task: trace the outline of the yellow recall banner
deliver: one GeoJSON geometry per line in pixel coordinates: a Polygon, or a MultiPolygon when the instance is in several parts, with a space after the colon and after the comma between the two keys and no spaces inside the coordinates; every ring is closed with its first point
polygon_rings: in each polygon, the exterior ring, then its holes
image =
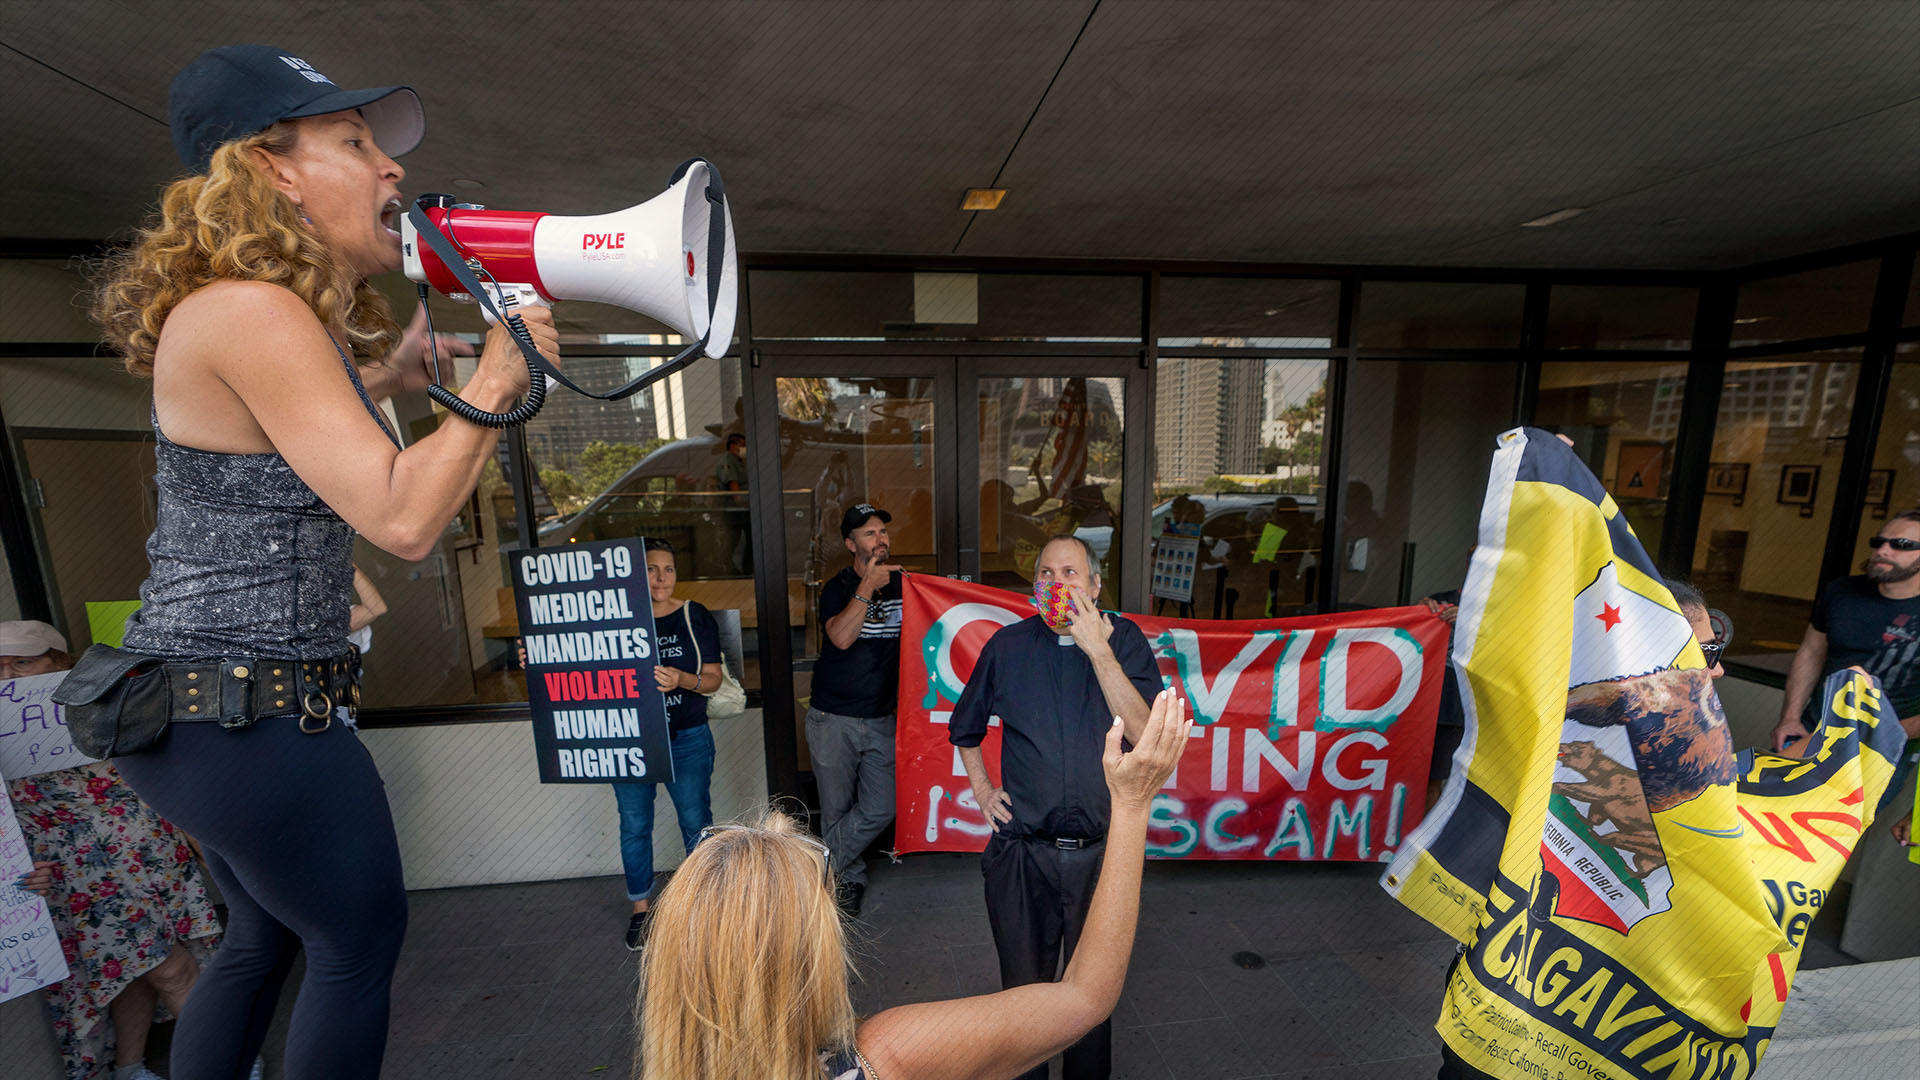
{"type": "Polygon", "coordinates": [[[1824,720],[1806,760],[1736,751],[1689,624],[1615,503],[1567,445],[1539,429],[1516,429],[1499,437],[1453,649],[1468,725],[1440,801],[1381,876],[1383,888],[1466,946],[1448,981],[1438,1027],[1449,1046],[1472,1068],[1509,1080],[1743,1080],[1754,1072],[1786,1000],[1806,932],[1892,776],[1905,737],[1870,675],[1839,671],[1824,686],[1824,720]]]}

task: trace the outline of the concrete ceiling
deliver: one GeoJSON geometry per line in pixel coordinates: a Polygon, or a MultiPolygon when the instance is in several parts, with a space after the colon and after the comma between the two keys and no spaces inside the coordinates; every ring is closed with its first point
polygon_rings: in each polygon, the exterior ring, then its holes
{"type": "Polygon", "coordinates": [[[408,191],[449,190],[456,176],[485,182],[472,198],[498,208],[602,213],[656,194],[681,158],[705,154],[724,168],[743,249],[755,252],[870,253],[1529,267],[1718,269],[1920,229],[1920,5],[1902,0],[1621,0],[1266,0],[943,0],[455,2],[0,0],[0,91],[13,130],[0,179],[0,239],[122,236],[177,168],[164,123],[170,77],[205,46],[247,40],[283,45],[346,87],[409,82],[426,102],[428,139],[406,159],[408,191]],[[998,184],[1010,190],[1002,210],[976,215],[957,209],[963,188],[998,184]],[[1519,222],[1571,206],[1588,212],[1550,228],[1519,228],[1519,222]]]}

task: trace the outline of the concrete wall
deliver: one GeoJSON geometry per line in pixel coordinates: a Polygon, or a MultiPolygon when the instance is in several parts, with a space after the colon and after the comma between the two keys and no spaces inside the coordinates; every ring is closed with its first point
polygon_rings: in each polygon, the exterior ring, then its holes
{"type": "MultiPolygon", "coordinates": [[[[409,890],[620,874],[617,811],[608,784],[541,784],[536,773],[532,729],[527,723],[477,723],[366,731],[362,737],[379,766],[393,811],[409,890]]],[[[716,821],[734,819],[764,804],[767,790],[760,709],[750,709],[742,716],[713,723],[717,756],[712,792],[716,821]]],[[[662,793],[656,806],[655,866],[662,871],[676,866],[684,854],[670,802],[662,793]]]]}

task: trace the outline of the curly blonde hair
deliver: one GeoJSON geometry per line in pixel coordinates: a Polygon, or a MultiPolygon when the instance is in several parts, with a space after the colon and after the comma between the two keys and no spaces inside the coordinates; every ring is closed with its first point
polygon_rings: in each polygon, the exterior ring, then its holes
{"type": "Polygon", "coordinates": [[[820,1080],[824,1073],[818,1054],[852,1047],[856,1022],[847,985],[852,969],[846,932],[823,874],[821,852],[801,839],[801,825],[770,807],[748,828],[719,831],[702,840],[674,874],[655,902],[649,943],[642,959],[639,995],[640,1036],[634,1074],[644,1080],[820,1080]]]}
{"type": "Polygon", "coordinates": [[[330,331],[339,331],[358,363],[371,364],[385,357],[400,340],[400,331],[385,296],[364,280],[350,281],[318,238],[301,224],[299,209],[254,162],[254,148],[285,156],[297,145],[298,127],[284,120],[259,133],[225,143],[214,152],[206,174],[179,178],[164,190],[157,215],[127,250],[109,259],[100,272],[92,312],[108,343],[122,354],[128,372],[149,378],[161,331],[170,312],[191,293],[218,280],[263,281],[283,286],[301,298],[330,331]]]}

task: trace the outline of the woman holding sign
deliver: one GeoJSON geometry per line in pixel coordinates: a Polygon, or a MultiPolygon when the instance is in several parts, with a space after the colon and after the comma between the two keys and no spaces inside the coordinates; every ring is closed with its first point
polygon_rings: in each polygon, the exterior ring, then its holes
{"type": "MultiPolygon", "coordinates": [[[[93,313],[132,374],[153,379],[158,505],[140,611],[128,622],[123,653],[83,656],[67,686],[112,686],[118,665],[147,670],[141,656],[164,661],[166,695],[149,716],[119,717],[144,745],[115,759],[124,778],[156,809],[197,838],[231,912],[226,943],[202,976],[174,1038],[171,1075],[199,1080],[239,1080],[263,1044],[281,986],[302,948],[307,962],[285,1048],[287,1076],[376,1078],[380,1073],[407,904],[389,801],[371,756],[332,709],[358,703],[358,666],[347,643],[355,534],[408,561],[429,556],[496,451],[500,433],[453,416],[405,448],[387,427],[377,399],[428,384],[421,338],[405,337],[371,277],[401,268],[401,168],[392,158],[417,146],[425,129],[419,98],[406,86],[345,92],[304,59],[277,48],[248,44],[205,52],[174,79],[168,102],[173,143],[188,173],[164,189],[158,216],[108,268],[93,313]]],[[[528,390],[528,367],[509,331],[494,328],[461,395],[472,406],[498,413],[528,390]]],[[[519,310],[534,345],[552,362],[558,340],[546,307],[519,310]]]]}
{"type": "MultiPolygon", "coordinates": [[[[221,930],[186,837],[147,806],[126,786],[110,763],[97,762],[11,779],[6,789],[36,867],[20,884],[45,898],[70,968],[69,977],[47,989],[47,1002],[68,1080],[93,1080],[110,1072],[114,1080],[158,1080],[144,1065],[148,1035],[158,1007],[179,1014],[203,962],[217,941],[221,930]]],[[[54,627],[39,621],[0,622],[0,681],[65,671],[73,667],[65,639],[54,627]]]]}
{"type": "MultiPolygon", "coordinates": [[[[717,623],[700,603],[673,598],[677,575],[674,549],[668,541],[650,538],[644,541],[649,590],[659,651],[654,673],[657,687],[665,696],[674,779],[663,784],[674,806],[682,838],[689,855],[712,820],[710,785],[717,752],[708,722],[706,696],[721,688],[721,654],[717,623]]],[[[621,853],[629,900],[634,908],[625,936],[626,948],[638,951],[645,943],[654,878],[653,861],[654,784],[621,783],[613,785],[619,809],[621,853]]]]}

